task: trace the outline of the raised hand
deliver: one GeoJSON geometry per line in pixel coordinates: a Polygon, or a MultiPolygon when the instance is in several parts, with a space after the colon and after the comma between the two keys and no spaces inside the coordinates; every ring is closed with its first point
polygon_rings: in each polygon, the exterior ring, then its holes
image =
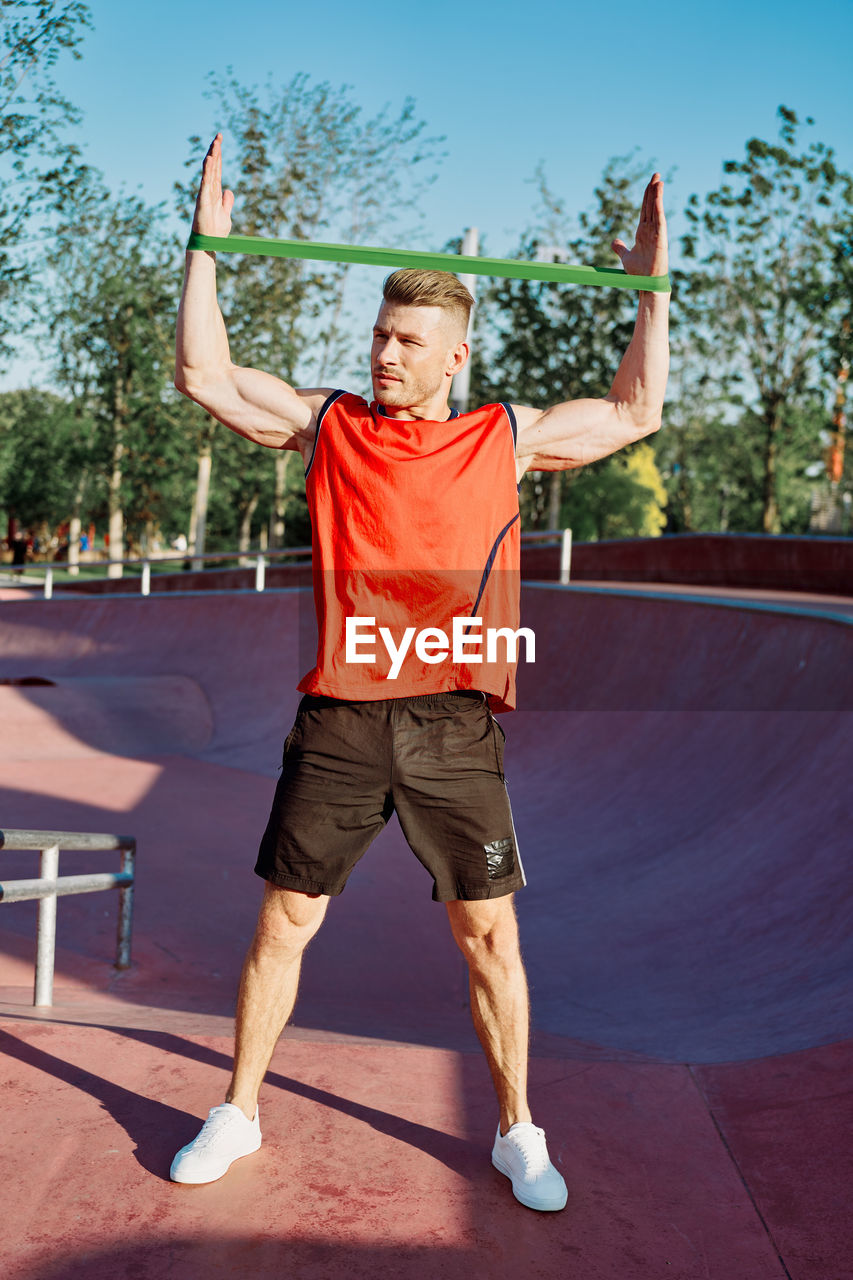
{"type": "Polygon", "coordinates": [[[222,190],[221,182],[222,172],[222,134],[218,132],[211,144],[203,163],[201,180],[195,208],[192,230],[200,234],[221,237],[229,235],[231,227],[231,212],[234,202],[234,193],[228,189],[222,190]]]}
{"type": "Polygon", "coordinates": [[[663,179],[657,171],[652,177],[644,193],[641,215],[633,247],[630,251],[622,240],[614,240],[611,246],[618,255],[627,274],[646,276],[665,275],[668,271],[668,251],[666,222],[663,206],[663,179]]]}

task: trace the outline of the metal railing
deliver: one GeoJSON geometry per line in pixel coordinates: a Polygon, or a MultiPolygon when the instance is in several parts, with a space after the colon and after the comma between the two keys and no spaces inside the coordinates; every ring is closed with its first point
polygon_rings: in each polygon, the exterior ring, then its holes
{"type": "Polygon", "coordinates": [[[538,532],[526,532],[521,534],[522,543],[538,542],[547,545],[560,545],[560,555],[559,582],[563,584],[569,583],[570,579],[572,547],[572,528],[561,529],[538,532]]]}
{"type": "Polygon", "coordinates": [[[0,829],[0,849],[40,851],[39,879],[0,881],[0,903],[38,900],[37,949],[33,1005],[39,1007],[51,1007],[53,1000],[57,897],[119,888],[116,968],[122,970],[130,966],[136,843],[135,838],[108,834],[0,829]],[[72,851],[117,850],[121,852],[121,869],[117,872],[59,876],[59,850],[72,851]]]}
{"type": "Polygon", "coordinates": [[[20,587],[42,585],[45,599],[52,599],[57,574],[69,574],[79,582],[79,577],[69,571],[82,567],[103,571],[101,576],[108,579],[122,578],[124,567],[140,567],[140,594],[147,597],[151,592],[151,565],[181,564],[181,572],[218,572],[218,568],[199,567],[202,561],[238,561],[236,568],[250,568],[255,565],[255,591],[264,591],[267,561],[299,557],[298,564],[311,564],[311,547],[297,547],[256,552],[243,550],[197,554],[192,552],[119,560],[88,560],[69,567],[67,562],[32,562],[24,566],[0,565],[0,580],[7,575],[21,575],[20,587]],[[23,580],[25,575],[31,575],[37,580],[28,582],[23,580]],[[115,569],[123,571],[115,576],[115,569]]]}
{"type": "MultiPolygon", "coordinates": [[[[265,591],[267,562],[276,559],[295,559],[298,565],[311,565],[311,547],[296,547],[255,552],[243,550],[196,555],[191,552],[172,555],[112,561],[108,560],[83,562],[87,568],[103,569],[105,577],[109,577],[111,569],[141,566],[140,593],[143,597],[151,594],[151,567],[180,562],[182,568],[189,563],[193,566],[188,572],[219,572],[219,569],[194,568],[201,561],[238,561],[237,568],[250,568],[254,562],[255,576],[254,589],[258,592],[265,591]]],[[[560,583],[568,583],[570,579],[572,544],[572,530],[568,528],[538,532],[525,532],[521,534],[522,544],[533,542],[560,546],[560,583]]],[[[24,566],[0,565],[0,579],[9,574],[43,574],[43,594],[45,599],[52,599],[56,572],[68,573],[66,562],[35,562],[24,566]]],[[[24,587],[37,584],[22,581],[20,585],[24,587]]]]}

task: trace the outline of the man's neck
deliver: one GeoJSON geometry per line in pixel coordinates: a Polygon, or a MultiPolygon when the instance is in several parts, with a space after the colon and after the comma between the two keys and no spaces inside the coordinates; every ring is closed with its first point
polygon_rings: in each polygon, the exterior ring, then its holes
{"type": "Polygon", "coordinates": [[[450,419],[452,411],[446,398],[442,401],[433,401],[427,405],[421,405],[401,407],[387,406],[382,401],[377,402],[380,413],[384,416],[392,419],[413,421],[417,420],[443,422],[450,419]]]}

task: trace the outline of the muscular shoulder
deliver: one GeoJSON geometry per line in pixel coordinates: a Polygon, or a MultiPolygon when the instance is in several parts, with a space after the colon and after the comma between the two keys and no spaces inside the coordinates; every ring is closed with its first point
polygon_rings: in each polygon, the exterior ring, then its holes
{"type": "Polygon", "coordinates": [[[341,389],[299,389],[298,394],[310,407],[315,417],[328,410],[333,404],[337,403],[351,412],[369,412],[368,402],[360,395],[341,389]]]}
{"type": "Polygon", "coordinates": [[[313,450],[319,423],[325,409],[332,398],[338,393],[333,388],[295,388],[295,393],[300,405],[298,413],[299,422],[294,432],[294,444],[306,464],[313,450]]]}
{"type": "Polygon", "coordinates": [[[529,406],[513,405],[512,409],[515,415],[517,424],[516,453],[516,467],[517,479],[519,483],[526,472],[534,468],[537,461],[536,452],[536,443],[545,411],[529,406]]]}
{"type": "Polygon", "coordinates": [[[341,394],[331,388],[297,388],[296,393],[309,412],[314,424],[319,416],[330,397],[341,394]]]}
{"type": "Polygon", "coordinates": [[[512,404],[511,408],[515,416],[519,432],[526,431],[540,419],[544,411],[540,409],[512,404]]]}

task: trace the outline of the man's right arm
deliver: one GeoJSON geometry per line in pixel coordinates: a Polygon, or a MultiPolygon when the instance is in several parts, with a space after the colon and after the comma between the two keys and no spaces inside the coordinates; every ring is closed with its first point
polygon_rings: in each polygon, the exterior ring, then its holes
{"type": "MultiPolygon", "coordinates": [[[[187,251],[185,277],[177,324],[175,386],[233,431],[259,444],[272,448],[297,450],[306,458],[313,446],[318,413],[330,392],[326,389],[297,390],[273,375],[232,364],[225,326],[216,294],[215,255],[207,251],[187,251]]],[[[192,229],[208,235],[225,236],[230,232],[233,193],[221,189],[221,135],[217,135],[206,155],[192,229]]]]}

